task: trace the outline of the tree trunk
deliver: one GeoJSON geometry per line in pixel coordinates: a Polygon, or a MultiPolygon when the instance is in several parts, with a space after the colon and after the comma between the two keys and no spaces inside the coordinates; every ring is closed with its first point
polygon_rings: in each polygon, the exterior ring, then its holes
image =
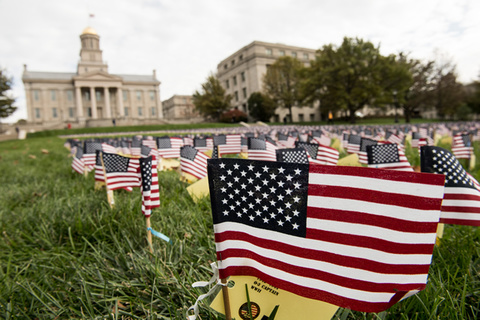
{"type": "Polygon", "coordinates": [[[288,107],[290,118],[290,123],[293,123],[292,107],[292,106],[293,105],[288,105],[288,107]]]}
{"type": "Polygon", "coordinates": [[[356,122],[355,112],[354,109],[350,108],[349,110],[349,114],[350,118],[349,116],[350,119],[349,120],[351,124],[355,124],[356,122]]]}

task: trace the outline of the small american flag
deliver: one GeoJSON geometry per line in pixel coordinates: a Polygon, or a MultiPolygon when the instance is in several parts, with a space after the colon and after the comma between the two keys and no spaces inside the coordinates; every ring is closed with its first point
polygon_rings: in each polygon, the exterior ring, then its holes
{"type": "Polygon", "coordinates": [[[465,134],[459,133],[453,137],[452,151],[456,158],[459,159],[470,159],[473,152],[473,149],[470,136],[469,134],[465,134]]]}
{"type": "Polygon", "coordinates": [[[122,188],[135,187],[140,187],[140,181],[137,173],[139,166],[139,159],[134,158],[130,158],[115,154],[103,153],[103,158],[104,166],[106,174],[107,182],[107,190],[114,190],[122,188]]]}
{"type": "Polygon", "coordinates": [[[347,152],[350,153],[358,153],[360,150],[360,145],[362,137],[360,135],[350,134],[348,140],[347,152]]]}
{"type": "Polygon", "coordinates": [[[359,163],[364,164],[368,164],[367,150],[367,146],[371,145],[375,145],[378,144],[378,141],[368,138],[361,138],[360,145],[360,149],[358,153],[359,159],[359,163]]]}
{"type": "Polygon", "coordinates": [[[180,151],[181,158],[180,159],[180,163],[181,171],[190,174],[199,179],[204,178],[207,174],[207,161],[209,157],[195,148],[191,146],[183,146],[180,151]]]}
{"type": "Polygon", "coordinates": [[[325,301],[342,307],[365,312],[379,312],[388,308],[401,299],[416,293],[425,288],[432,256],[443,193],[444,178],[437,175],[354,167],[310,165],[291,163],[256,161],[237,159],[218,159],[209,161],[208,172],[215,239],[220,279],[233,275],[246,275],[258,277],[272,285],[305,297],[325,301]]]}
{"type": "Polygon", "coordinates": [[[276,161],[276,154],[277,146],[272,142],[266,139],[256,138],[248,138],[248,159],[255,160],[276,161]]]}
{"type": "Polygon", "coordinates": [[[81,146],[77,145],[75,148],[75,152],[72,163],[72,169],[76,172],[83,175],[85,167],[84,168],[83,153],[83,149],[81,146]]]}
{"type": "Polygon", "coordinates": [[[404,153],[399,148],[397,144],[393,143],[383,144],[371,145],[367,146],[368,167],[376,168],[397,170],[406,171],[414,171],[404,153]]]}
{"type": "Polygon", "coordinates": [[[280,149],[276,150],[277,157],[277,161],[280,162],[293,163],[297,163],[308,164],[309,162],[309,158],[307,152],[304,148],[289,148],[287,149],[280,149]]]}
{"type": "Polygon", "coordinates": [[[445,192],[440,215],[440,222],[450,224],[480,226],[480,187],[477,181],[469,174],[465,170],[453,154],[449,151],[440,147],[428,146],[421,147],[421,168],[422,172],[435,173],[445,175],[445,192]]]}
{"type": "Polygon", "coordinates": [[[157,139],[158,151],[159,156],[163,158],[180,158],[180,148],[184,145],[183,140],[182,138],[176,137],[171,137],[165,136],[163,137],[158,137],[157,139]]]}
{"type": "Polygon", "coordinates": [[[336,149],[326,146],[321,145],[314,143],[296,142],[296,147],[305,149],[309,155],[309,161],[317,164],[328,165],[336,165],[338,161],[339,157],[339,153],[336,149]]]}
{"type": "Polygon", "coordinates": [[[153,208],[160,206],[159,193],[158,181],[158,177],[156,167],[156,160],[151,156],[147,156],[149,157],[139,159],[140,167],[141,180],[142,192],[142,213],[146,216],[150,216],[153,208]]]}

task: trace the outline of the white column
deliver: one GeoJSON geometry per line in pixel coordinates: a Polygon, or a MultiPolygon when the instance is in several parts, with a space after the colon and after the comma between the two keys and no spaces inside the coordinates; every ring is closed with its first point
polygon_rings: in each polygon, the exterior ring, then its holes
{"type": "Polygon", "coordinates": [[[158,113],[158,117],[159,119],[163,119],[163,106],[162,102],[160,98],[160,92],[158,87],[156,87],[155,90],[155,104],[157,108],[158,113]]]}
{"type": "Polygon", "coordinates": [[[125,116],[124,112],[123,99],[123,95],[122,88],[118,87],[117,90],[117,101],[118,115],[119,117],[123,117],[125,116]]]}
{"type": "Polygon", "coordinates": [[[78,118],[83,118],[83,111],[82,100],[81,91],[81,87],[75,87],[76,108],[76,117],[78,121],[78,118]]]}
{"type": "Polygon", "coordinates": [[[104,117],[107,118],[111,118],[111,111],[110,100],[109,89],[108,87],[104,87],[105,105],[105,113],[104,117]]]}
{"type": "Polygon", "coordinates": [[[96,98],[95,89],[94,87],[90,87],[91,104],[92,116],[93,119],[97,119],[97,113],[96,98]]]}

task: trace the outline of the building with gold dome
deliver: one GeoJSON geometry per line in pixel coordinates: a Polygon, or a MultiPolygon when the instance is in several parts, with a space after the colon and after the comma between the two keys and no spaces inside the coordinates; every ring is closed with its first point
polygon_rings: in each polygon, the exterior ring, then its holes
{"type": "Polygon", "coordinates": [[[62,126],[85,127],[108,126],[114,124],[121,125],[152,124],[159,123],[163,117],[163,113],[159,90],[160,83],[157,79],[155,69],[151,75],[138,75],[112,74],[108,72],[108,65],[103,61],[99,35],[92,27],[86,27],[80,36],[81,44],[80,59],[75,73],[61,72],[46,72],[30,71],[25,64],[22,79],[25,88],[27,112],[27,120],[29,124],[52,128],[62,126]]]}

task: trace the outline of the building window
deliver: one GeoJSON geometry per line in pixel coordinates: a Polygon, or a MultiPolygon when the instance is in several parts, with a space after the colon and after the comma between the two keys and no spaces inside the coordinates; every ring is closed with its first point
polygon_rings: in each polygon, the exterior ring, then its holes
{"type": "Polygon", "coordinates": [[[227,69],[228,67],[228,65],[226,64],[224,64],[224,69],[227,69]]]}
{"type": "Polygon", "coordinates": [[[123,96],[123,101],[127,101],[128,97],[128,95],[127,91],[124,91],[122,92],[123,96]]]}
{"type": "Polygon", "coordinates": [[[93,108],[89,107],[87,109],[87,115],[88,117],[92,117],[92,109],[93,108]]]}
{"type": "Polygon", "coordinates": [[[151,90],[149,93],[150,95],[150,99],[151,101],[155,101],[155,91],[151,90]]]}
{"type": "Polygon", "coordinates": [[[309,60],[309,56],[306,52],[305,54],[304,52],[303,57],[305,60],[309,60]]]}
{"type": "Polygon", "coordinates": [[[247,113],[247,106],[248,105],[244,104],[242,106],[244,112],[247,113]]]}
{"type": "Polygon", "coordinates": [[[240,62],[242,59],[243,61],[243,55],[242,53],[239,57],[240,62]]]}
{"type": "Polygon", "coordinates": [[[268,48],[266,48],[266,55],[272,55],[272,49],[268,48]]]}
{"type": "Polygon", "coordinates": [[[35,101],[39,101],[39,90],[35,90],[33,91],[34,95],[34,99],[35,101]]]}
{"type": "Polygon", "coordinates": [[[296,58],[297,57],[297,53],[293,51],[291,53],[292,57],[296,58]]]}
{"type": "Polygon", "coordinates": [[[40,109],[41,108],[35,108],[35,118],[39,119],[40,117],[41,119],[40,109]]]}
{"type": "Polygon", "coordinates": [[[231,61],[231,65],[234,66],[235,64],[235,59],[231,61]]]}
{"type": "Polygon", "coordinates": [[[227,89],[229,89],[230,88],[229,81],[230,80],[226,80],[225,84],[227,89]]]}
{"type": "Polygon", "coordinates": [[[129,108],[128,107],[124,107],[124,114],[127,118],[129,115],[129,108]]]}
{"type": "Polygon", "coordinates": [[[237,80],[236,76],[233,76],[233,84],[234,86],[237,85],[237,80]]]}
{"type": "Polygon", "coordinates": [[[245,88],[242,89],[243,97],[243,98],[247,98],[247,89],[245,88]]]}
{"type": "Polygon", "coordinates": [[[298,114],[299,123],[300,122],[304,122],[304,114],[300,114],[302,113],[298,114]]]}
{"type": "Polygon", "coordinates": [[[285,51],[284,50],[280,50],[279,53],[280,56],[285,56],[285,51]]]}
{"type": "Polygon", "coordinates": [[[100,91],[95,91],[96,99],[96,101],[102,101],[102,96],[100,91]]]}
{"type": "Polygon", "coordinates": [[[143,111],[142,107],[138,107],[138,116],[143,116],[143,111]]]}
{"type": "Polygon", "coordinates": [[[70,107],[71,108],[68,108],[69,113],[69,117],[72,118],[74,117],[74,108],[70,107]]]}
{"type": "Polygon", "coordinates": [[[72,90],[68,90],[66,91],[67,95],[67,99],[68,101],[72,101],[73,99],[73,92],[72,90]]]}
{"type": "Polygon", "coordinates": [[[137,101],[141,101],[142,97],[142,92],[139,90],[137,90],[136,93],[137,101]]]}
{"type": "Polygon", "coordinates": [[[235,97],[235,101],[238,101],[239,100],[238,91],[235,91],[234,93],[235,97]]]}
{"type": "Polygon", "coordinates": [[[90,101],[90,92],[89,91],[85,91],[85,99],[86,101],[90,101]]]}
{"type": "Polygon", "coordinates": [[[52,108],[52,116],[53,118],[57,118],[58,116],[57,112],[57,108],[53,107],[55,108],[52,108]]]}
{"type": "Polygon", "coordinates": [[[245,72],[241,72],[241,81],[244,82],[245,82],[246,78],[245,77],[245,72]]]}
{"type": "Polygon", "coordinates": [[[155,107],[151,107],[151,115],[154,116],[156,115],[156,108],[155,107]]]}
{"type": "Polygon", "coordinates": [[[51,90],[51,101],[56,101],[56,90],[51,90]]]}
{"type": "Polygon", "coordinates": [[[316,114],[312,113],[310,115],[310,120],[312,123],[315,119],[315,115],[316,114]]]}

